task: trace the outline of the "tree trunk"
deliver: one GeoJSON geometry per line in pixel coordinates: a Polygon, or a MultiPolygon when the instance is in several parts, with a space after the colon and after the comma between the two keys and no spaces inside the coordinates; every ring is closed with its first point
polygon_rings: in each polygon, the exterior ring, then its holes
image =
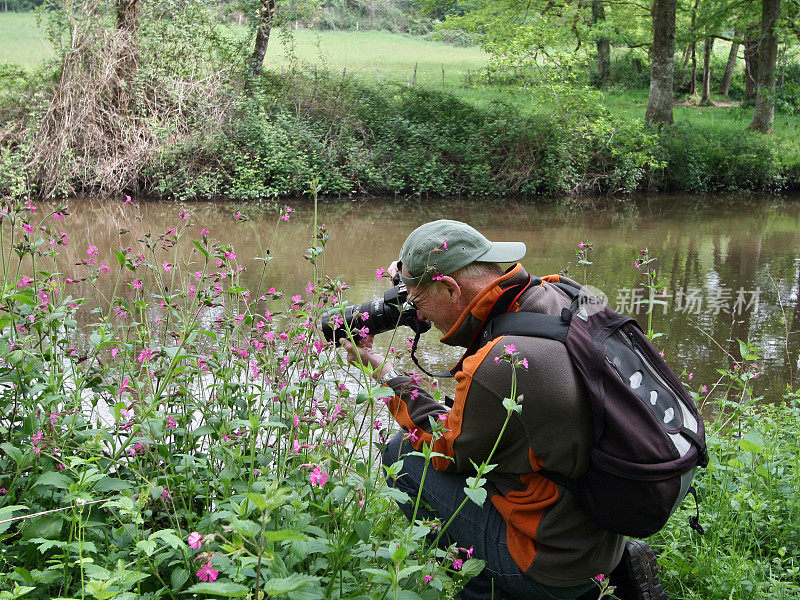
{"type": "Polygon", "coordinates": [[[780,17],[780,8],[781,0],[762,0],[762,33],[759,48],[758,73],[757,80],[757,94],[754,117],[748,129],[762,133],[771,133],[774,117],[775,72],[778,52],[778,36],[776,30],[777,21],[780,17]]]}
{"type": "Polygon", "coordinates": [[[744,43],[745,81],[745,94],[743,100],[743,106],[753,105],[756,97],[756,80],[758,72],[758,53],[759,41],[756,35],[756,31],[755,27],[748,27],[745,34],[744,43]]]}
{"type": "Polygon", "coordinates": [[[736,64],[739,45],[740,47],[741,34],[739,30],[735,28],[734,33],[734,38],[731,43],[731,47],[728,58],[725,71],[722,80],[719,93],[727,97],[732,80],[736,64]]]}
{"type": "Polygon", "coordinates": [[[653,43],[651,49],[652,66],[649,99],[645,118],[648,123],[673,123],[673,115],[674,54],[675,50],[675,21],[677,0],[654,0],[652,6],[653,28],[653,43]]]}
{"type": "MultiPolygon", "coordinates": [[[[597,52],[597,65],[598,81],[601,86],[605,85],[609,82],[610,74],[611,56],[610,58],[611,47],[610,38],[603,36],[597,38],[596,44],[597,52]]],[[[602,0],[592,0],[592,15],[594,24],[604,24],[606,19],[605,10],[602,0]]]]}
{"type": "Polygon", "coordinates": [[[130,108],[133,97],[132,89],[136,68],[136,36],[138,24],[138,0],[117,0],[116,7],[116,27],[121,37],[120,52],[115,68],[116,80],[112,87],[113,91],[113,101],[116,107],[121,110],[126,110],[130,108]]]}
{"type": "Polygon", "coordinates": [[[711,56],[713,48],[714,39],[711,35],[705,39],[704,46],[703,75],[703,84],[701,101],[701,105],[705,106],[712,105],[710,97],[711,69],[711,56]]]}
{"type": "Polygon", "coordinates": [[[255,45],[253,53],[251,57],[251,79],[257,79],[262,74],[263,68],[263,63],[266,53],[272,28],[275,10],[275,0],[262,0],[262,5],[258,8],[256,35],[255,45]]]}
{"type": "Polygon", "coordinates": [[[697,92],[696,88],[697,76],[697,58],[696,27],[697,9],[698,11],[699,0],[695,0],[691,13],[690,28],[690,32],[691,40],[690,44],[691,64],[691,73],[689,85],[689,95],[694,96],[697,92]]]}

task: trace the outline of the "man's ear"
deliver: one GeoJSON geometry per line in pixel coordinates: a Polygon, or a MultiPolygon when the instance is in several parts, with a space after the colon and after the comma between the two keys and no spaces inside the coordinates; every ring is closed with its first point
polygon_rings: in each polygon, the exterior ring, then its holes
{"type": "Polygon", "coordinates": [[[459,285],[456,280],[451,277],[447,276],[443,276],[441,280],[445,285],[446,296],[452,303],[456,303],[460,300],[462,291],[459,285]]]}

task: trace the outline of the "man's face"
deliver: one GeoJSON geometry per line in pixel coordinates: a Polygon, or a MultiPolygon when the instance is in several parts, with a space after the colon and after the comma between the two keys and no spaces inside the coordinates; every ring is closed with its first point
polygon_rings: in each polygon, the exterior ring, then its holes
{"type": "Polygon", "coordinates": [[[452,298],[449,287],[424,285],[418,287],[408,286],[408,297],[413,303],[417,310],[417,317],[421,320],[430,323],[444,334],[448,332],[457,321],[461,313],[461,306],[452,298]]]}

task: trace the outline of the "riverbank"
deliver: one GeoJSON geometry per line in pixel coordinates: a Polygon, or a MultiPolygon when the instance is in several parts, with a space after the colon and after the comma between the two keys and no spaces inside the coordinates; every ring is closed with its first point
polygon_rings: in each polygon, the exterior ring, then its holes
{"type": "Polygon", "coordinates": [[[535,90],[501,84],[477,75],[486,57],[481,52],[376,32],[327,32],[326,47],[337,47],[344,36],[363,36],[375,49],[373,55],[346,52],[323,65],[307,63],[295,54],[312,55],[311,39],[300,39],[301,50],[282,56],[259,81],[246,82],[239,36],[191,21],[150,24],[141,36],[136,73],[123,74],[114,67],[119,49],[106,42],[101,28],[81,30],[82,40],[61,62],[32,70],[6,65],[0,69],[0,189],[6,193],[27,193],[42,197],[60,197],[86,193],[124,193],[180,199],[219,198],[254,200],[302,195],[313,177],[319,180],[322,194],[336,196],[415,195],[421,196],[622,195],[638,192],[716,193],[733,191],[775,193],[800,189],[800,147],[785,116],[779,115],[774,137],[745,132],[744,109],[679,107],[676,125],[659,129],[642,125],[644,96],[637,90],[598,91],[587,88],[547,87],[535,90]],[[442,79],[432,72],[436,56],[441,56],[442,79]],[[374,75],[360,64],[379,64],[374,75]]]}
{"type": "MultiPolygon", "coordinates": [[[[221,198],[256,200],[304,194],[311,179],[318,178],[322,195],[346,196],[355,195],[546,195],[627,194],[638,192],[718,193],[736,191],[777,193],[800,189],[800,157],[797,142],[745,132],[741,126],[682,124],[657,129],[615,117],[603,108],[582,102],[556,113],[527,114],[516,105],[497,102],[481,109],[443,91],[392,84],[376,87],[324,73],[297,71],[263,76],[251,97],[234,89],[234,81],[220,81],[184,106],[174,93],[132,110],[115,111],[103,92],[96,95],[101,104],[87,104],[85,91],[54,108],[45,81],[17,83],[24,104],[11,105],[12,94],[6,93],[0,115],[0,185],[6,193],[19,189],[40,196],[67,196],[89,192],[142,194],[176,199],[221,198]],[[173,107],[162,115],[157,107],[164,102],[173,107]]],[[[146,95],[170,91],[151,87],[146,95]]]]}

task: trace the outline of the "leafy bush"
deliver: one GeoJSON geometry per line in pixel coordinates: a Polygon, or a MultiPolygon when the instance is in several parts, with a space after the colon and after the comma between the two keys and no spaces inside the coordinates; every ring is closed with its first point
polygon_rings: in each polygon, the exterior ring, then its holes
{"type": "Polygon", "coordinates": [[[800,594],[800,565],[796,563],[800,548],[800,393],[787,393],[781,405],[765,405],[750,397],[750,383],[757,372],[753,365],[761,352],[740,342],[747,358],[736,364],[733,369],[721,371],[720,386],[711,392],[694,395],[716,414],[708,430],[709,466],[698,473],[695,483],[700,501],[701,523],[707,531],[702,537],[690,532],[687,521],[695,512],[694,504],[689,498],[664,530],[649,540],[659,553],[659,561],[670,596],[687,600],[717,600],[765,598],[790,600],[800,594]]]}
{"type": "MultiPolygon", "coordinates": [[[[3,199],[0,215],[4,286],[0,303],[0,539],[1,597],[177,598],[185,595],[239,597],[260,589],[263,595],[310,600],[338,597],[434,599],[451,594],[483,567],[480,560],[454,561],[460,550],[433,547],[425,536],[446,530],[441,524],[417,522],[409,526],[394,502],[409,498],[386,483],[377,458],[389,432],[382,400],[389,393],[357,369],[345,370],[335,348],[314,335],[322,310],[336,306],[345,284],[324,274],[325,228],[317,228],[307,255],[311,277],[305,294],[288,298],[274,288],[245,289],[239,276],[251,257],[237,256],[234,246],[215,238],[182,209],[175,217],[175,226],[164,232],[123,233],[122,247],[78,249],[75,255],[56,223],[69,215],[65,207],[42,215],[32,203],[3,199]],[[359,393],[344,383],[356,376],[359,393]],[[77,265],[59,255],[81,256],[77,265]]],[[[122,206],[134,231],[141,216],[129,196],[122,206]]],[[[269,280],[269,252],[261,249],[261,282],[269,280]]],[[[250,227],[246,214],[231,215],[232,226],[250,227]]],[[[276,227],[293,216],[288,205],[276,219],[276,227]]],[[[387,466],[388,477],[400,467],[387,466]]]]}
{"type": "Polygon", "coordinates": [[[661,143],[665,168],[654,176],[655,185],[660,189],[678,189],[699,193],[745,190],[779,190],[784,187],[787,173],[782,164],[778,143],[772,138],[734,128],[692,126],[684,124],[661,129],[661,143]]]}

